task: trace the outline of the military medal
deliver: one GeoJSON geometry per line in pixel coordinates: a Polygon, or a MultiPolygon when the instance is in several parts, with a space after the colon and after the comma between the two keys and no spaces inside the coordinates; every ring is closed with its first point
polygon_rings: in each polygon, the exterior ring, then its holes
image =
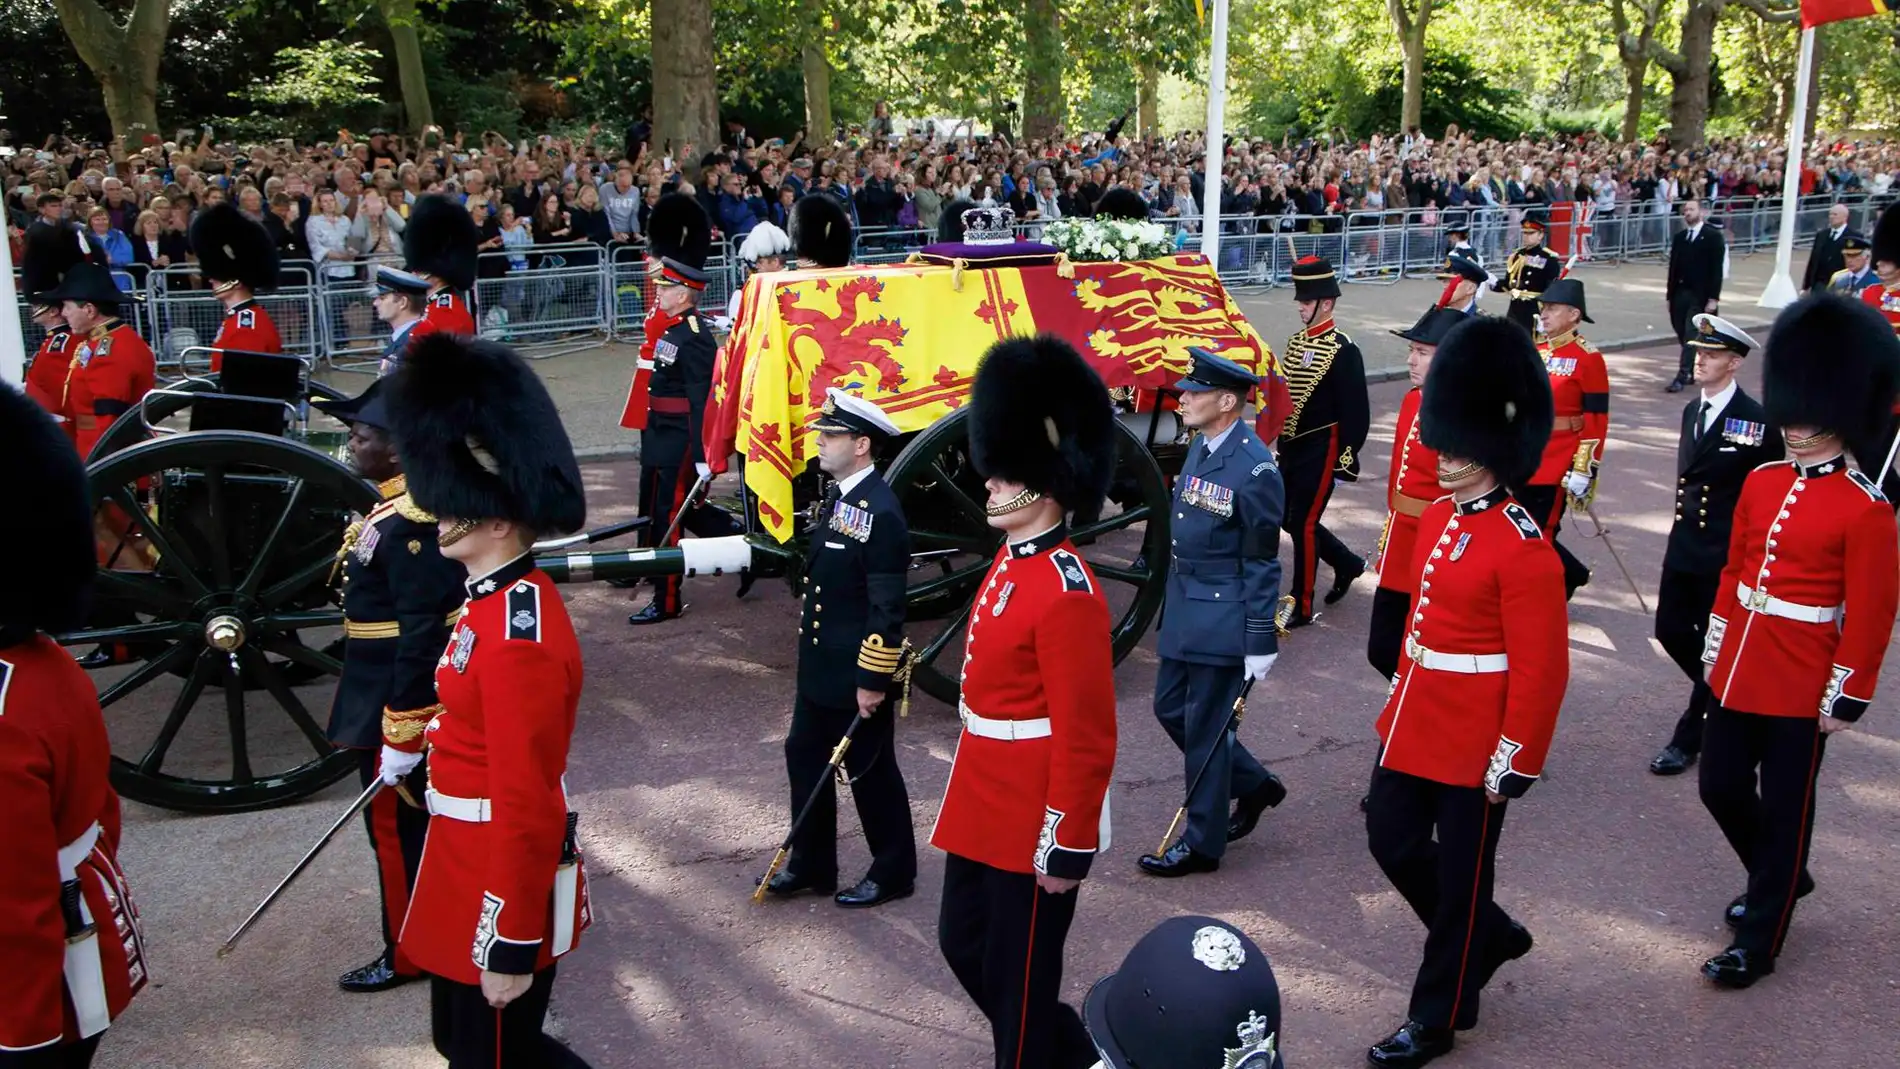
{"type": "Polygon", "coordinates": [[[1553,357],[1546,359],[1547,370],[1549,374],[1556,375],[1571,376],[1575,374],[1578,361],[1575,357],[1557,358],[1553,357]]]}
{"type": "Polygon", "coordinates": [[[353,548],[354,553],[360,563],[367,564],[371,561],[373,553],[380,539],[381,532],[378,526],[372,524],[364,526],[353,548]]]}
{"type": "Polygon", "coordinates": [[[1466,548],[1472,536],[1470,532],[1463,532],[1459,537],[1449,557],[1450,562],[1459,560],[1466,548]]]}
{"type": "Polygon", "coordinates": [[[1223,517],[1232,517],[1234,510],[1232,490],[1196,477],[1189,477],[1187,487],[1182,494],[1184,502],[1223,517]]]}
{"type": "Polygon", "coordinates": [[[1014,587],[1013,581],[1007,581],[998,594],[996,603],[992,609],[992,617],[1000,617],[1004,610],[1007,602],[1013,591],[1014,587]]]}
{"type": "Polygon", "coordinates": [[[475,631],[468,628],[462,628],[455,634],[448,661],[457,673],[465,672],[476,637],[475,631]]]}
{"type": "Polygon", "coordinates": [[[833,529],[862,543],[868,541],[873,526],[873,514],[867,510],[839,502],[834,506],[829,525],[833,529]]]}
{"type": "Polygon", "coordinates": [[[1726,440],[1740,445],[1759,446],[1763,444],[1765,439],[1765,424],[1734,418],[1727,418],[1724,422],[1722,437],[1726,440]]]}

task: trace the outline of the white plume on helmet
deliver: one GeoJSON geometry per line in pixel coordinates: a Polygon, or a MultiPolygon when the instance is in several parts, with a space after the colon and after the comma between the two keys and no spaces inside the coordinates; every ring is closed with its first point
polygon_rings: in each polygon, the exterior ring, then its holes
{"type": "Polygon", "coordinates": [[[762,257],[785,257],[792,249],[791,239],[783,229],[769,222],[760,222],[751,229],[739,247],[738,255],[746,264],[755,266],[762,257]]]}

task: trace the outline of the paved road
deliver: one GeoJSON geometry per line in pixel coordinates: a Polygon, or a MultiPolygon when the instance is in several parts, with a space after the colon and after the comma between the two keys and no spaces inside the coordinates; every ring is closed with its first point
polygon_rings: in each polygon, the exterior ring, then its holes
{"type": "MultiPolygon", "coordinates": [[[[974,1069],[987,1063],[987,1034],[934,949],[941,856],[927,847],[917,896],[864,914],[806,901],[753,906],[746,895],[785,826],[781,741],[790,715],[795,606],[782,585],[762,583],[745,603],[733,599],[731,580],[693,580],[689,615],[665,628],[628,631],[623,593],[597,585],[572,590],[589,677],[568,783],[580,806],[597,922],[564,969],[555,1000],[556,1027],[597,1066],[686,1069],[710,1064],[974,1069]]],[[[1569,529],[1563,538],[1596,572],[1571,607],[1572,679],[1545,780],[1513,808],[1499,855],[1499,899],[1537,934],[1535,953],[1504,968],[1486,999],[1484,1021],[1443,1065],[1502,1069],[1670,1065],[1693,1069],[1812,1063],[1888,1066],[1900,1000],[1892,964],[1892,915],[1900,896],[1900,727],[1884,699],[1861,729],[1837,738],[1822,778],[1813,866],[1821,891],[1804,902],[1779,973],[1747,993],[1713,991],[1694,970],[1725,943],[1719,912],[1743,880],[1688,778],[1659,781],[1644,770],[1687,693],[1600,540],[1569,529]]],[[[1357,804],[1373,756],[1370,726],[1385,689],[1362,657],[1370,595],[1363,585],[1312,629],[1297,633],[1250,711],[1246,741],[1287,779],[1292,795],[1215,875],[1165,883],[1138,874],[1135,855],[1154,846],[1180,798],[1183,769],[1151,716],[1152,642],[1117,670],[1121,742],[1114,789],[1116,843],[1085,886],[1067,957],[1066,993],[1077,998],[1151,925],[1178,912],[1216,913],[1248,931],[1274,960],[1286,1002],[1283,1048],[1295,1069],[1359,1066],[1364,1047],[1400,1019],[1424,933],[1367,856],[1357,804]]],[[[157,984],[109,1036],[97,1065],[403,1069],[439,1065],[426,1046],[426,996],[418,986],[372,997],[340,995],[330,980],[371,954],[376,911],[367,846],[350,834],[231,959],[214,961],[214,947],[347,800],[342,787],[292,809],[231,817],[189,818],[129,805],[124,857],[143,907],[157,984]]],[[[1599,510],[1651,604],[1671,507],[1677,400],[1659,392],[1674,366],[1671,351],[1612,355],[1613,435],[1599,510]]],[[[928,836],[957,735],[950,710],[920,696],[899,738],[919,838],[928,836]]],[[[1375,387],[1376,438],[1365,481],[1336,495],[1328,520],[1351,545],[1375,540],[1390,431],[1402,384],[1375,387]]],[[[587,468],[597,522],[627,512],[632,468],[625,462],[587,468]]],[[[866,859],[846,806],[846,875],[866,859]]],[[[1881,693],[1900,694],[1890,667],[1881,693]]]]}

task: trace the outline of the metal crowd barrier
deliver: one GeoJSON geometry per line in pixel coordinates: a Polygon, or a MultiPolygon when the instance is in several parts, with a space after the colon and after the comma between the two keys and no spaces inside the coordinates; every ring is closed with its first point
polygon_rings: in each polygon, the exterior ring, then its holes
{"type": "MultiPolygon", "coordinates": [[[[214,296],[196,265],[186,264],[151,270],[146,277],[144,310],[150,330],[147,336],[161,365],[176,367],[187,350],[211,346],[226,314],[223,304],[214,296]]],[[[315,266],[308,261],[288,261],[280,265],[278,287],[255,297],[278,329],[286,353],[314,359],[321,347],[316,289],[311,280],[315,266]]],[[[209,353],[187,357],[182,365],[190,372],[209,371],[209,353]]]]}
{"type": "MultiPolygon", "coordinates": [[[[602,258],[603,323],[599,328],[612,340],[638,344],[641,340],[649,290],[646,274],[644,246],[616,244],[608,248],[602,258]]],[[[698,304],[707,316],[723,315],[732,293],[743,286],[745,277],[743,266],[732,252],[732,243],[722,240],[714,242],[704,270],[712,277],[698,304]]]]}
{"type": "Polygon", "coordinates": [[[390,328],[378,319],[373,308],[374,288],[372,278],[377,264],[401,267],[400,257],[383,256],[353,259],[346,274],[328,274],[317,271],[317,318],[320,324],[323,359],[339,370],[368,370],[378,366],[386,343],[390,336],[390,328]]]}

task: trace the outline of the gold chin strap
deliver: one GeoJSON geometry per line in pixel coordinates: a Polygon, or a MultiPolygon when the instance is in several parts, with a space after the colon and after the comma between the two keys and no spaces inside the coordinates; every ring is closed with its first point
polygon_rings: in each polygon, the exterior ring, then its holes
{"type": "Polygon", "coordinates": [[[1465,465],[1448,472],[1440,470],[1439,480],[1442,484],[1448,481],[1455,481],[1467,478],[1475,474],[1482,469],[1482,465],[1475,461],[1469,461],[1465,465]]]}
{"type": "Polygon", "coordinates": [[[240,281],[226,281],[216,283],[212,286],[211,291],[214,296],[221,296],[240,285],[240,281]]]}
{"type": "Polygon", "coordinates": [[[998,517],[1016,512],[1033,504],[1043,496],[1040,492],[1026,488],[1001,504],[986,504],[985,509],[987,516],[998,517]]]}
{"type": "Polygon", "coordinates": [[[480,524],[480,520],[468,519],[462,519],[457,521],[448,531],[440,533],[438,537],[438,547],[446,548],[458,542],[474,531],[480,524]]]}
{"type": "Polygon", "coordinates": [[[1785,445],[1790,449],[1807,449],[1819,444],[1826,439],[1832,436],[1832,432],[1825,430],[1806,438],[1798,438],[1789,437],[1785,439],[1785,445]]]}

